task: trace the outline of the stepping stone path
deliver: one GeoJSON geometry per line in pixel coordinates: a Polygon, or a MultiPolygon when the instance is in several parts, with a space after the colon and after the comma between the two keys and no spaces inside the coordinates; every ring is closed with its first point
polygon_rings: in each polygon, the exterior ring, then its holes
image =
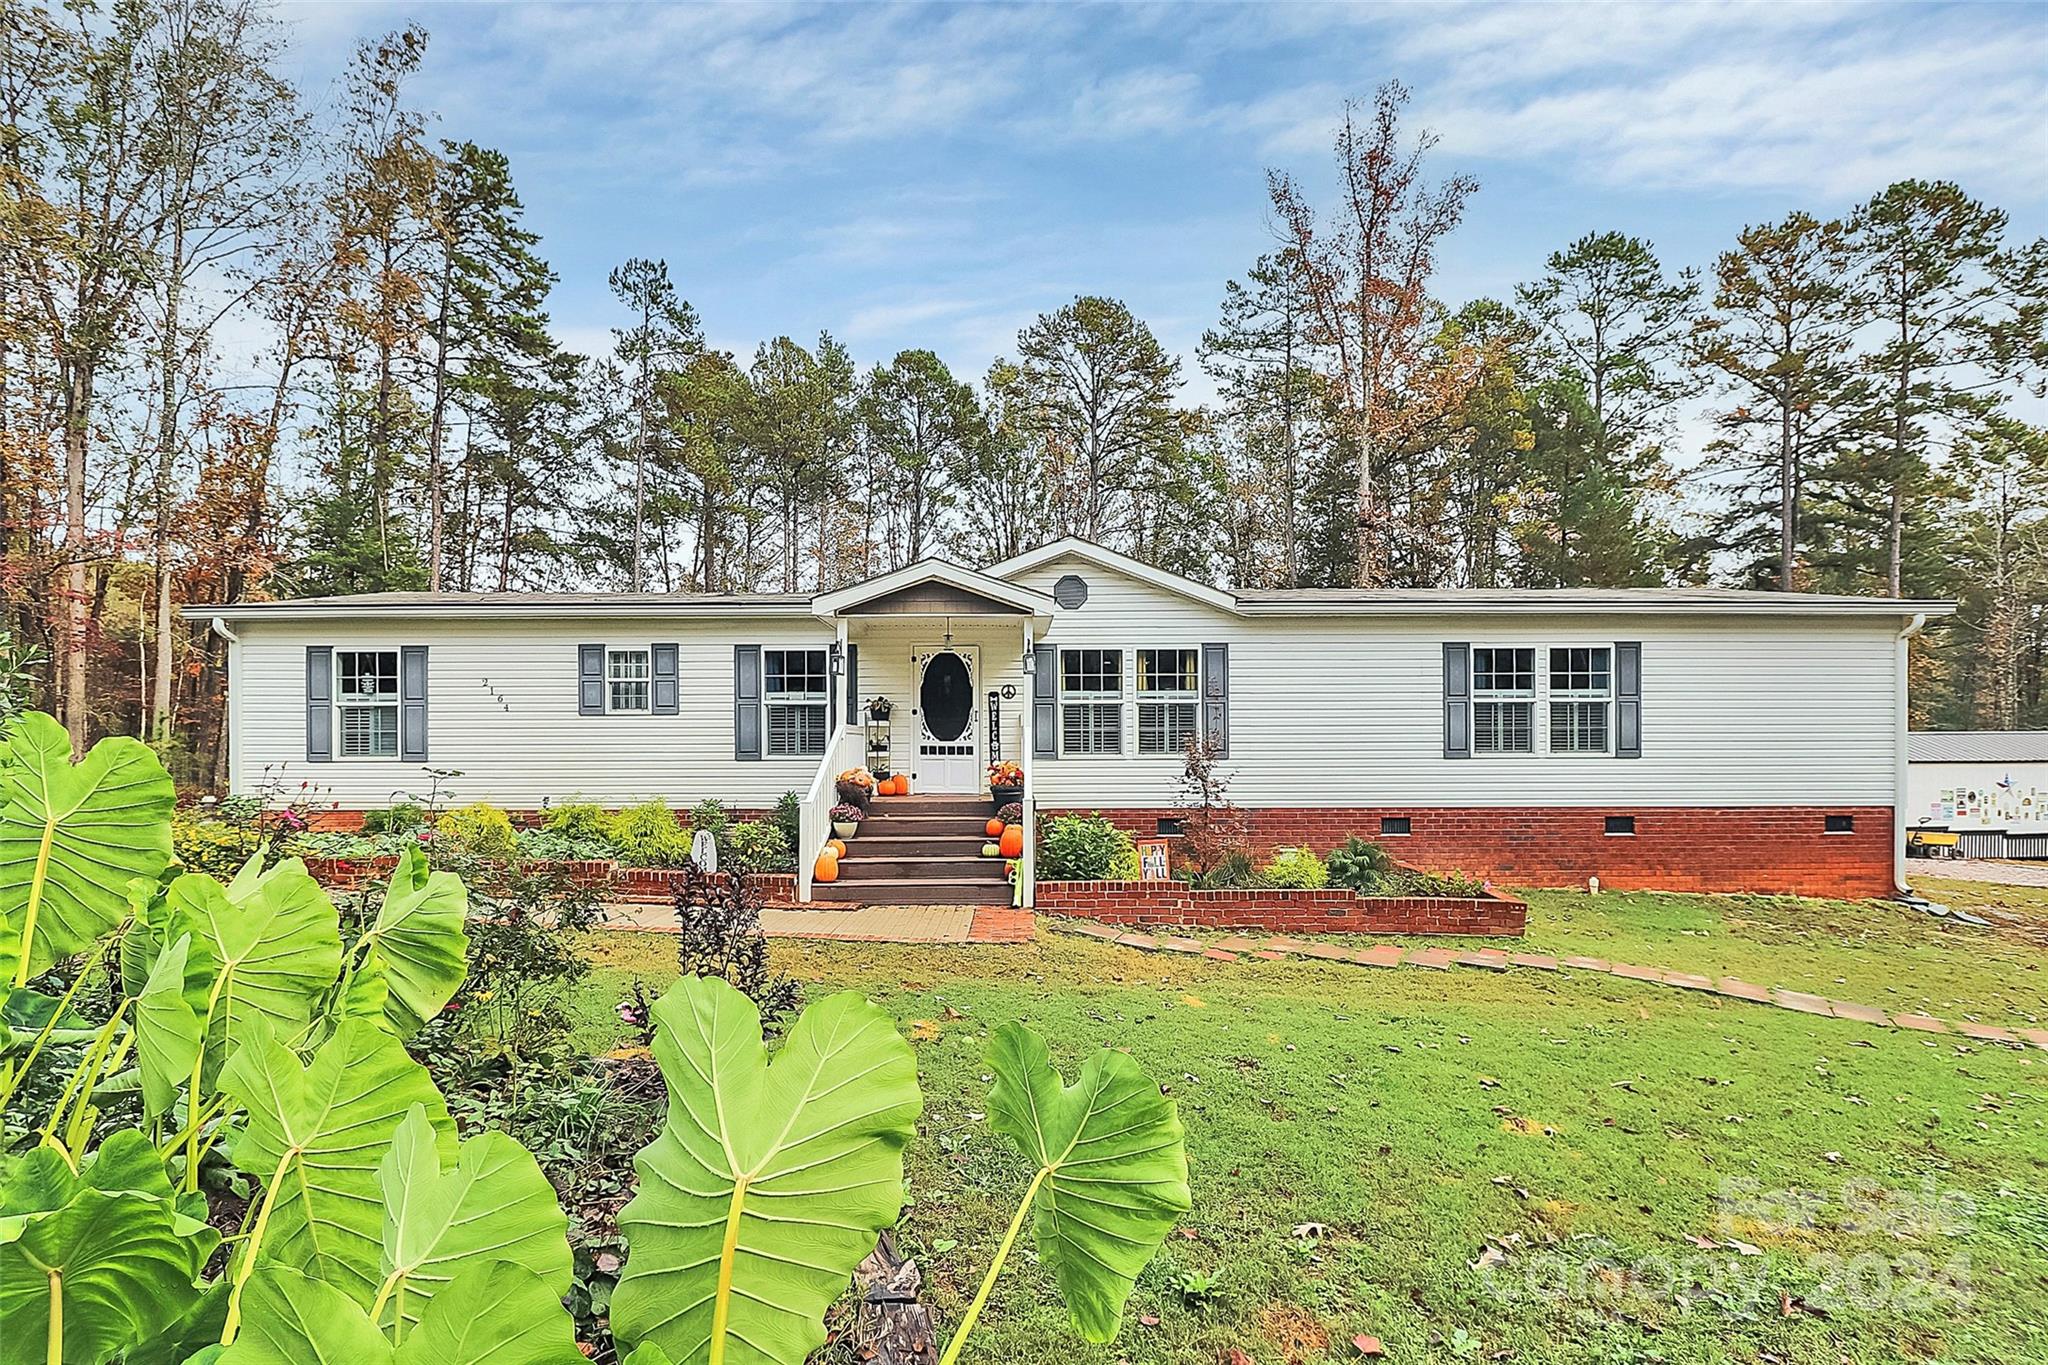
{"type": "Polygon", "coordinates": [[[1382,968],[1404,966],[1449,971],[1455,966],[1499,972],[1515,968],[1548,972],[1581,971],[1715,995],[1816,1016],[1931,1034],[1955,1034],[1981,1042],[2048,1051],[2048,1029],[2030,1027],[2009,1029],[1972,1021],[1944,1021],[1918,1012],[1890,1014],[1876,1007],[1797,991],[1769,988],[1732,977],[1718,977],[1580,956],[1562,957],[1487,948],[1464,950],[1384,944],[1358,949],[1285,937],[1256,940],[1233,936],[1210,943],[1184,936],[1160,938],[1087,920],[1051,919],[1053,929],[1141,951],[1167,951],[1224,962],[1304,959],[1382,968]]]}

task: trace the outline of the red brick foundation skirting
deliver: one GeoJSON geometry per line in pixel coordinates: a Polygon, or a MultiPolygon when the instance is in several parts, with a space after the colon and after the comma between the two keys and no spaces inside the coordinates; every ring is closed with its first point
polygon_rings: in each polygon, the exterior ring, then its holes
{"type": "Polygon", "coordinates": [[[1085,917],[1116,924],[1185,926],[1221,929],[1258,929],[1297,933],[1438,934],[1520,936],[1525,930],[1527,904],[1514,896],[1491,892],[1477,897],[1365,897],[1344,889],[1290,890],[1275,889],[1197,890],[1182,882],[1155,881],[1039,882],[1036,892],[1036,910],[1048,914],[1085,917]]]}
{"type": "MultiPolygon", "coordinates": [[[[1597,874],[1604,888],[1784,894],[1855,898],[1892,895],[1894,815],[1890,807],[1668,807],[1619,804],[1609,807],[1271,807],[1242,809],[1253,846],[1262,859],[1278,847],[1306,844],[1322,855],[1353,834],[1382,844],[1404,863],[1435,871],[1461,871],[1496,883],[1529,886],[1578,886],[1597,874]],[[1634,835],[1608,835],[1604,820],[1609,815],[1634,817],[1634,835]],[[1850,816],[1853,833],[1824,833],[1826,816],[1850,816]],[[1409,835],[1382,835],[1381,819],[1407,818],[1409,835]]],[[[1158,821],[1176,814],[1165,808],[1103,808],[1098,812],[1139,838],[1158,838],[1158,821]]]]}

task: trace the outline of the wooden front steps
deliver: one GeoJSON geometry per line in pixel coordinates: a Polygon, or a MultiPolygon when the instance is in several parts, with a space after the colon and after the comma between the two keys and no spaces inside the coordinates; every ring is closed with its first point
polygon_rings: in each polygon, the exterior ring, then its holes
{"type": "Polygon", "coordinates": [[[987,796],[914,796],[876,798],[840,865],[840,878],[832,883],[814,883],[813,896],[818,901],[885,904],[1010,905],[1014,896],[1001,858],[982,856],[980,850],[989,841],[985,827],[994,810],[987,796]]]}

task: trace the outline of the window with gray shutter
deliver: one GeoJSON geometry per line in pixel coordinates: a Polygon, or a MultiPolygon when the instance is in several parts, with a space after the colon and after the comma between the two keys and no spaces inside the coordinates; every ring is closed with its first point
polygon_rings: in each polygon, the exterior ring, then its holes
{"type": "Polygon", "coordinates": [[[759,645],[737,645],[734,652],[734,708],[735,758],[744,761],[759,760],[763,757],[761,692],[762,676],[762,651],[759,645]]]}
{"type": "Polygon", "coordinates": [[[428,709],[429,654],[426,645],[408,645],[400,649],[400,757],[403,761],[425,763],[429,756],[428,709]]]}
{"type": "Polygon", "coordinates": [[[1617,642],[1614,647],[1615,679],[1615,756],[1619,758],[1640,758],[1642,754],[1641,681],[1642,663],[1640,642],[1617,642]]]}
{"type": "Polygon", "coordinates": [[[306,720],[306,757],[309,762],[327,762],[333,759],[332,733],[333,719],[333,651],[331,646],[307,646],[306,653],[305,716],[306,720]]]}
{"type": "Polygon", "coordinates": [[[1057,650],[1052,645],[1034,645],[1032,651],[1033,664],[1032,683],[1032,754],[1034,758],[1052,760],[1058,757],[1057,685],[1057,650]]]}
{"type": "Polygon", "coordinates": [[[1443,648],[1443,669],[1444,719],[1443,754],[1446,759],[1466,759],[1472,756],[1470,645],[1465,643],[1444,643],[1443,648]]]}
{"type": "Polygon", "coordinates": [[[578,714],[583,715],[602,715],[605,711],[607,653],[603,644],[583,644],[578,646],[578,714]]]}
{"type": "Polygon", "coordinates": [[[1229,646],[1222,642],[1202,645],[1202,666],[1204,729],[1207,738],[1215,745],[1217,758],[1228,758],[1230,749],[1229,684],[1229,646]]]}
{"type": "Polygon", "coordinates": [[[650,648],[652,679],[652,714],[671,716],[679,713],[679,645],[674,643],[655,643],[650,648]]]}

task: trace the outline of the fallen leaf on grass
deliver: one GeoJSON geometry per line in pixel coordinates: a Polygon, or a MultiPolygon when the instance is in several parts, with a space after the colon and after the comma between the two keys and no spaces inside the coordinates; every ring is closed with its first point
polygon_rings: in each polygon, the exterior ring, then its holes
{"type": "Polygon", "coordinates": [[[1500,1248],[1489,1243],[1485,1246],[1477,1259],[1471,1263],[1470,1269],[1481,1270],[1505,1263],[1508,1256],[1500,1248]]]}
{"type": "Polygon", "coordinates": [[[1326,1237],[1329,1231],[1328,1226],[1318,1222],[1305,1222],[1292,1226],[1291,1235],[1297,1238],[1307,1238],[1320,1239],[1326,1237]]]}
{"type": "Polygon", "coordinates": [[[1375,1335],[1361,1333],[1353,1336],[1352,1343],[1361,1357],[1376,1358],[1384,1355],[1384,1350],[1380,1341],[1375,1335]]]}

